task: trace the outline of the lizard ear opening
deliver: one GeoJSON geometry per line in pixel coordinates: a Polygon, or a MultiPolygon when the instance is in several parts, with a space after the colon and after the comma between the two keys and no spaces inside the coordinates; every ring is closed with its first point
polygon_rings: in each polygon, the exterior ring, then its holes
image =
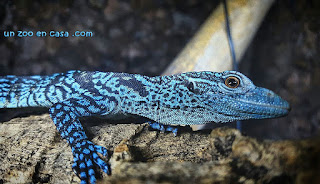
{"type": "Polygon", "coordinates": [[[201,94],[201,91],[198,89],[193,81],[189,81],[186,86],[189,91],[195,94],[201,94]]]}
{"type": "Polygon", "coordinates": [[[230,77],[226,78],[225,83],[226,86],[230,88],[237,88],[240,84],[240,80],[236,77],[232,76],[228,76],[230,77]]]}
{"type": "Polygon", "coordinates": [[[195,92],[194,87],[194,86],[193,82],[188,82],[187,87],[190,92],[195,92]]]}

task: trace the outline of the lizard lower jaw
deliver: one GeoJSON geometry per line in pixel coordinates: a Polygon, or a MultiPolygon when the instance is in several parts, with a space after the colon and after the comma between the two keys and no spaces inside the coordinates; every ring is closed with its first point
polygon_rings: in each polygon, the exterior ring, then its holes
{"type": "Polygon", "coordinates": [[[260,104],[258,107],[257,105],[257,109],[261,109],[261,111],[255,114],[261,114],[261,116],[265,116],[265,118],[273,118],[286,116],[290,112],[291,108],[289,104],[288,103],[285,105],[280,105],[282,106],[276,105],[264,104],[260,104]]]}
{"type": "Polygon", "coordinates": [[[285,116],[289,113],[291,109],[290,104],[286,101],[282,99],[278,99],[272,102],[269,101],[264,103],[264,102],[249,101],[245,100],[238,100],[238,102],[242,104],[241,107],[243,107],[238,109],[239,112],[247,114],[252,118],[258,119],[273,118],[285,116]]]}

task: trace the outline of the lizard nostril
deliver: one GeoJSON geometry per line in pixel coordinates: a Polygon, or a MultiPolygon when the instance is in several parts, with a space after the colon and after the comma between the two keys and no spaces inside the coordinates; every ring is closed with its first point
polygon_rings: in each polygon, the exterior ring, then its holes
{"type": "Polygon", "coordinates": [[[274,97],[274,93],[270,92],[267,92],[267,96],[270,97],[274,97]]]}

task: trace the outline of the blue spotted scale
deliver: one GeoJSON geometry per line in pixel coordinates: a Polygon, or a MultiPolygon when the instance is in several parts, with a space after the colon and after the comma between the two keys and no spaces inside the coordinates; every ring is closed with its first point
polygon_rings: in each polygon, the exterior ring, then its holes
{"type": "Polygon", "coordinates": [[[82,183],[96,183],[96,169],[100,168],[107,174],[111,174],[110,165],[100,157],[98,153],[107,159],[109,158],[108,151],[105,147],[99,146],[89,141],[79,120],[80,117],[97,116],[104,116],[111,119],[128,117],[130,115],[148,118],[150,126],[155,129],[172,132],[176,135],[178,131],[173,125],[185,125],[202,124],[214,122],[229,122],[239,120],[273,118],[288,115],[290,108],[289,103],[273,92],[267,89],[255,86],[249,78],[237,71],[213,72],[191,72],[168,76],[162,76],[150,77],[137,74],[118,73],[110,72],[70,71],[66,73],[59,73],[48,76],[8,76],[0,77],[0,108],[45,107],[49,109],[49,113],[61,137],[67,140],[71,148],[74,159],[73,170],[80,178],[82,183]]]}

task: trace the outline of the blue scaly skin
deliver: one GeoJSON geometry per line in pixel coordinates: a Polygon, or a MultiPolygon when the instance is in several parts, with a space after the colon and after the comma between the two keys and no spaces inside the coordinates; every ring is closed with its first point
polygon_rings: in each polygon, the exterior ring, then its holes
{"type": "Polygon", "coordinates": [[[99,157],[97,152],[109,159],[107,148],[96,145],[89,141],[79,120],[80,117],[95,116],[105,116],[110,119],[117,118],[123,118],[133,115],[149,118],[151,127],[165,131],[170,131],[176,134],[178,130],[169,125],[182,125],[203,124],[213,122],[227,122],[239,120],[272,118],[287,115],[290,109],[288,102],[269,90],[255,86],[250,79],[238,72],[232,71],[226,71],[221,73],[209,72],[192,72],[175,75],[150,77],[134,74],[106,72],[70,71],[66,73],[60,73],[49,76],[8,76],[0,77],[0,108],[45,107],[49,108],[50,115],[62,138],[66,139],[72,149],[74,160],[73,169],[80,178],[82,183],[96,183],[95,169],[99,166],[107,175],[111,173],[110,166],[99,157]]]}

